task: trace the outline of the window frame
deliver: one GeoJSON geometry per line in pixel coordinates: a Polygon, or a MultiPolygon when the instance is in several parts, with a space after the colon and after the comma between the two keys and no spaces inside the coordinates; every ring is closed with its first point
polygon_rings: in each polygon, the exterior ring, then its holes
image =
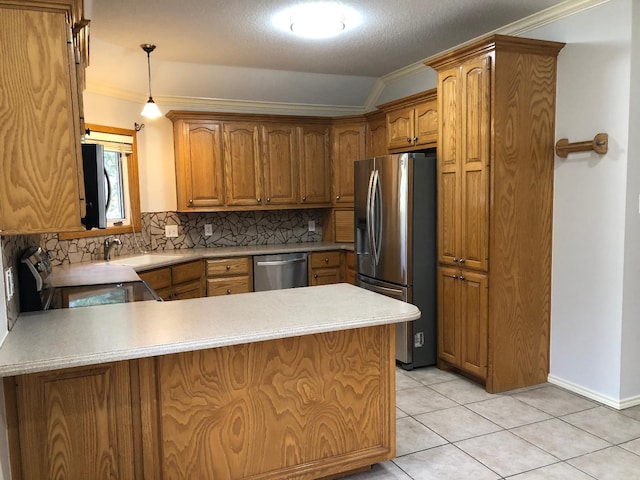
{"type": "Polygon", "coordinates": [[[117,134],[131,136],[133,139],[132,148],[132,152],[127,160],[127,178],[131,216],[129,225],[115,226],[110,226],[104,229],[94,229],[85,231],[58,233],[59,240],[66,240],[80,238],[85,238],[132,233],[141,231],[141,222],[140,196],[136,130],[134,130],[91,124],[85,124],[86,128],[96,132],[117,134]]]}

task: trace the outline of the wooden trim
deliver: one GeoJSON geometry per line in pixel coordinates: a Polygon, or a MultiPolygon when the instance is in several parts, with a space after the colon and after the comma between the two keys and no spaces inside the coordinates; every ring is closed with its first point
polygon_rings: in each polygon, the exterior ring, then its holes
{"type": "Polygon", "coordinates": [[[410,106],[414,106],[416,103],[425,102],[431,100],[435,100],[437,97],[437,87],[429,90],[405,97],[389,102],[376,106],[376,108],[385,112],[402,108],[410,106]]]}
{"type": "Polygon", "coordinates": [[[84,238],[114,235],[132,233],[141,231],[141,220],[139,170],[138,164],[137,143],[137,132],[134,130],[91,124],[85,124],[86,128],[97,132],[108,133],[131,136],[133,138],[132,153],[129,158],[127,166],[128,174],[129,198],[131,213],[131,224],[120,226],[114,226],[104,229],[97,229],[86,231],[67,233],[60,232],[58,236],[59,240],[66,240],[78,238],[84,238]]]}
{"type": "Polygon", "coordinates": [[[223,121],[242,122],[265,123],[293,123],[298,122],[312,124],[331,125],[331,117],[303,116],[285,115],[263,114],[232,113],[226,112],[199,111],[177,110],[171,110],[164,115],[173,122],[177,120],[194,121],[223,121]]]}

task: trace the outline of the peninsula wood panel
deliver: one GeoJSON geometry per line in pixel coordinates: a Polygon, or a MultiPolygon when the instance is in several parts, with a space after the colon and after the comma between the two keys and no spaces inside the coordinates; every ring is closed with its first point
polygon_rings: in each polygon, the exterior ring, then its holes
{"type": "Polygon", "coordinates": [[[394,325],[374,327],[313,335],[157,357],[156,361],[159,431],[158,446],[149,445],[150,451],[159,451],[164,478],[178,479],[207,478],[226,480],[249,478],[255,480],[272,479],[309,480],[352,470],[391,458],[395,455],[395,417],[394,325]]]}
{"type": "Polygon", "coordinates": [[[130,384],[129,361],[92,366],[15,377],[4,382],[15,381],[15,388],[19,437],[18,443],[21,454],[20,471],[16,472],[14,467],[13,478],[41,480],[46,479],[84,480],[88,479],[107,480],[115,478],[135,478],[136,466],[140,463],[134,454],[134,433],[130,384]]]}
{"type": "Polygon", "coordinates": [[[56,5],[45,11],[40,11],[29,4],[25,9],[0,6],[0,43],[2,47],[2,68],[0,72],[0,88],[2,92],[2,121],[0,125],[1,152],[0,157],[0,234],[80,231],[84,229],[80,221],[84,208],[84,198],[80,144],[80,109],[70,23],[66,21],[71,9],[64,5],[56,5]]]}

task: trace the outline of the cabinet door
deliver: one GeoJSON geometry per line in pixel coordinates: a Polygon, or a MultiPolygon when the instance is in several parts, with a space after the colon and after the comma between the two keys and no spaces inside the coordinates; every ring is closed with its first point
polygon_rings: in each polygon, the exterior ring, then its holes
{"type": "Polygon", "coordinates": [[[406,108],[387,113],[387,145],[389,149],[404,148],[410,146],[414,143],[413,139],[414,135],[414,111],[413,107],[406,107],[406,108]]]}
{"type": "Polygon", "coordinates": [[[414,144],[421,147],[434,146],[437,144],[438,136],[438,125],[437,102],[435,99],[416,106],[414,110],[414,144]]]}
{"type": "Polygon", "coordinates": [[[120,362],[17,377],[15,387],[22,475],[23,480],[37,480],[59,478],[70,480],[129,478],[137,478],[135,465],[139,463],[134,452],[134,439],[130,383],[129,362],[120,362]]]}
{"type": "Polygon", "coordinates": [[[485,55],[466,62],[462,66],[462,107],[464,121],[460,122],[462,126],[461,179],[461,216],[459,257],[464,267],[487,271],[488,265],[489,180],[488,176],[489,162],[490,132],[490,55],[485,55]]]}
{"type": "Polygon", "coordinates": [[[261,179],[258,133],[258,128],[256,124],[248,123],[223,123],[225,183],[225,192],[226,204],[232,206],[253,206],[262,204],[261,179]]]}
{"type": "Polygon", "coordinates": [[[318,269],[312,270],[309,280],[309,285],[311,286],[326,285],[340,283],[341,279],[340,268],[329,268],[325,269],[318,269]]]}
{"type": "Polygon", "coordinates": [[[331,183],[330,160],[329,127],[324,125],[303,125],[300,129],[300,202],[310,204],[324,203],[329,204],[331,200],[331,183]]]}
{"type": "Polygon", "coordinates": [[[335,204],[352,204],[354,201],[354,161],[365,158],[365,132],[366,128],[364,124],[355,124],[353,125],[338,125],[333,127],[333,164],[334,198],[333,200],[335,204]]]}
{"type": "MultiPolygon", "coordinates": [[[[197,207],[224,206],[224,178],[221,124],[209,122],[197,123],[190,122],[184,124],[183,133],[185,140],[185,155],[177,157],[176,171],[178,184],[178,188],[184,188],[184,193],[178,192],[179,208],[187,209],[197,207]]],[[[177,137],[176,142],[181,141],[177,137]]]]}
{"type": "Polygon", "coordinates": [[[263,204],[267,205],[298,204],[298,181],[296,127],[291,125],[267,125],[262,127],[263,183],[263,189],[264,195],[263,204]]]}
{"type": "Polygon", "coordinates": [[[2,141],[0,152],[0,234],[17,234],[78,231],[83,230],[80,220],[84,198],[79,170],[81,164],[79,102],[71,33],[66,10],[39,11],[34,8],[27,10],[16,8],[0,8],[0,43],[3,47],[0,74],[0,89],[2,93],[2,120],[0,124],[0,137],[2,141]]]}
{"type": "Polygon", "coordinates": [[[366,157],[368,158],[385,155],[388,153],[387,137],[387,127],[386,120],[383,116],[379,118],[373,119],[367,122],[366,145],[366,157]]]}
{"type": "Polygon", "coordinates": [[[457,281],[460,291],[460,368],[480,378],[485,379],[487,371],[488,313],[488,284],[486,275],[464,271],[457,281]]]}
{"type": "Polygon", "coordinates": [[[458,270],[446,267],[438,269],[438,300],[437,304],[438,312],[438,357],[455,366],[460,366],[460,323],[459,319],[460,313],[460,308],[459,301],[460,293],[457,288],[459,282],[458,277],[458,270]]]}
{"type": "Polygon", "coordinates": [[[443,70],[439,74],[438,107],[440,124],[437,155],[438,159],[438,258],[439,262],[452,265],[457,264],[459,248],[460,184],[460,125],[461,121],[460,78],[459,67],[443,70]]]}

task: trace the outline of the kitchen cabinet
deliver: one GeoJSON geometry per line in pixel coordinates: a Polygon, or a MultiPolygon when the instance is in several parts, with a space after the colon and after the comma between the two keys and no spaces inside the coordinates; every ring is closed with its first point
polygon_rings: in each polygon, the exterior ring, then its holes
{"type": "MultiPolygon", "coordinates": [[[[0,1],[0,42],[3,46],[3,67],[0,71],[0,89],[3,93],[3,115],[0,131],[3,147],[0,153],[0,235],[53,232],[69,232],[85,230],[80,220],[85,213],[84,187],[80,141],[82,125],[81,96],[78,86],[78,70],[73,42],[72,31],[73,23],[82,12],[82,2],[55,2],[0,1]]],[[[86,26],[78,29],[78,34],[86,35],[86,26]]]]}
{"type": "Polygon", "coordinates": [[[333,213],[334,229],[334,237],[333,241],[340,243],[354,243],[354,209],[335,209],[333,213]]]}
{"type": "Polygon", "coordinates": [[[173,121],[178,211],[216,211],[327,207],[331,205],[330,126],[327,121],[303,117],[225,114],[206,112],[191,112],[171,111],[166,116],[173,121]]]}
{"type": "Polygon", "coordinates": [[[345,282],[349,283],[356,286],[356,274],[357,276],[356,267],[356,259],[354,251],[346,251],[344,255],[345,261],[345,282]]]}
{"type": "Polygon", "coordinates": [[[341,259],[342,255],[342,251],[327,251],[325,252],[312,252],[309,256],[309,277],[308,282],[310,286],[325,285],[342,282],[342,264],[341,259]]]}
{"type": "Polygon", "coordinates": [[[385,155],[388,154],[387,137],[387,127],[385,114],[382,110],[366,115],[367,126],[366,135],[366,145],[365,149],[366,153],[366,158],[385,155]]]}
{"type": "Polygon", "coordinates": [[[551,277],[551,259],[556,58],[564,44],[498,35],[492,35],[431,59],[426,63],[438,71],[438,257],[441,274],[439,284],[440,311],[439,364],[481,377],[486,362],[486,389],[493,393],[546,382],[549,369],[549,344],[551,277]],[[484,289],[486,284],[486,346],[475,337],[484,335],[484,289]]]}
{"type": "Polygon", "coordinates": [[[332,156],[333,190],[333,199],[334,205],[352,206],[354,201],[354,161],[366,158],[365,152],[366,130],[366,124],[363,119],[355,121],[352,117],[334,123],[333,127],[332,156]]]}
{"type": "Polygon", "coordinates": [[[380,107],[386,112],[387,146],[390,152],[412,151],[421,148],[435,147],[438,140],[438,114],[436,89],[404,98],[401,102],[394,102],[393,105],[387,104],[380,107]]]}
{"type": "Polygon", "coordinates": [[[182,263],[169,267],[165,267],[142,272],[138,274],[141,279],[147,282],[160,298],[166,301],[177,300],[192,298],[199,298],[204,296],[203,275],[203,264],[201,260],[182,263]]]}
{"type": "Polygon", "coordinates": [[[464,272],[458,269],[446,267],[441,267],[438,273],[438,351],[441,358],[450,364],[459,368],[481,380],[486,380],[487,352],[487,342],[488,292],[486,275],[473,272],[464,272]]]}
{"type": "Polygon", "coordinates": [[[206,260],[206,272],[207,296],[213,296],[252,292],[253,290],[253,265],[251,257],[234,257],[232,258],[206,260]]]}
{"type": "Polygon", "coordinates": [[[136,455],[135,449],[140,433],[140,423],[135,421],[131,387],[130,362],[122,361],[86,367],[81,367],[7,378],[4,381],[9,427],[13,441],[11,447],[13,478],[40,480],[50,478],[83,479],[116,478],[142,478],[141,465],[136,455]]]}
{"type": "Polygon", "coordinates": [[[226,195],[226,205],[233,206],[257,206],[262,204],[261,168],[259,150],[258,125],[254,123],[230,123],[223,123],[224,159],[224,168],[226,195]]]}
{"type": "Polygon", "coordinates": [[[179,119],[174,122],[175,156],[178,210],[185,211],[194,208],[204,208],[221,206],[225,204],[222,126],[221,122],[205,121],[187,121],[179,119]]]}
{"type": "Polygon", "coordinates": [[[299,128],[299,142],[300,204],[318,204],[331,205],[331,167],[330,130],[328,125],[303,124],[299,128]]]}

